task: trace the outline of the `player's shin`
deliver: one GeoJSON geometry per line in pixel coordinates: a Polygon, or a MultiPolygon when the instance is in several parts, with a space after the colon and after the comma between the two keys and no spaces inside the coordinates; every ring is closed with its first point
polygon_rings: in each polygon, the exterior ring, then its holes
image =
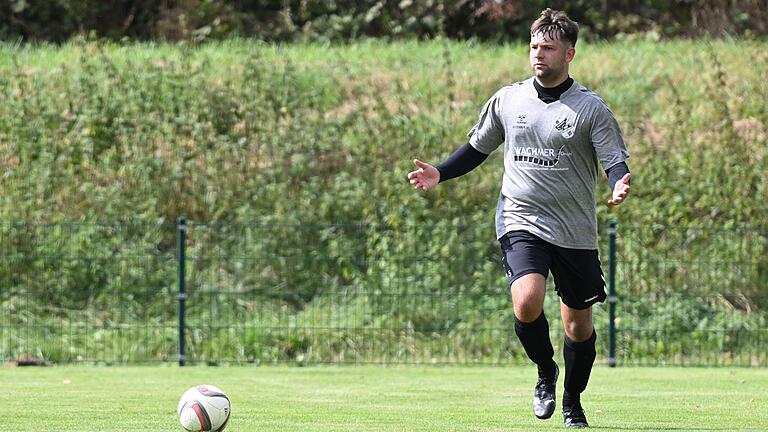
{"type": "Polygon", "coordinates": [[[529,323],[522,322],[515,317],[515,331],[528,357],[538,366],[539,372],[539,376],[546,376],[552,374],[555,368],[554,353],[549,334],[549,329],[547,320],[543,311],[540,316],[535,320],[529,323]]]}
{"type": "Polygon", "coordinates": [[[590,375],[596,356],[595,341],[596,343],[596,333],[593,331],[592,335],[586,341],[578,342],[571,340],[568,336],[564,336],[564,342],[563,355],[565,362],[565,373],[563,401],[563,406],[566,407],[576,404],[580,404],[580,395],[586,389],[590,375]]]}

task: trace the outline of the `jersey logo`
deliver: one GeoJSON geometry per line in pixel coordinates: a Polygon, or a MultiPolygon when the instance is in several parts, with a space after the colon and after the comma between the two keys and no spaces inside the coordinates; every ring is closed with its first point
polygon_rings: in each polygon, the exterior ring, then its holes
{"type": "Polygon", "coordinates": [[[566,139],[569,139],[573,137],[575,132],[575,124],[569,120],[566,116],[561,118],[555,118],[555,129],[559,131],[562,137],[566,139]]]}
{"type": "Polygon", "coordinates": [[[545,149],[529,147],[514,147],[514,156],[513,160],[516,162],[521,162],[538,165],[545,168],[557,166],[561,156],[564,152],[565,146],[563,145],[558,150],[546,148],[545,149]]]}

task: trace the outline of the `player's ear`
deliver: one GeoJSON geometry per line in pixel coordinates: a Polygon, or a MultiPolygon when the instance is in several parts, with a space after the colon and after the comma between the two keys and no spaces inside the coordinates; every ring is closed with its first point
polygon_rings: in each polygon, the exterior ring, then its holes
{"type": "Polygon", "coordinates": [[[573,59],[575,56],[575,47],[569,45],[569,46],[566,51],[566,57],[565,59],[566,63],[570,63],[573,59]]]}

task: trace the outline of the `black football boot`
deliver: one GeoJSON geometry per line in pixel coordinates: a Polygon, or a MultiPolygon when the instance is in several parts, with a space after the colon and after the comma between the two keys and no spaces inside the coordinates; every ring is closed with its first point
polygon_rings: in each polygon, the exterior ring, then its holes
{"type": "Polygon", "coordinates": [[[534,413],[538,419],[547,419],[551,417],[555,411],[556,399],[556,385],[559,374],[559,367],[555,364],[554,374],[547,376],[539,376],[534,392],[533,400],[532,404],[534,413]]]}
{"type": "Polygon", "coordinates": [[[565,428],[588,428],[589,426],[583,409],[580,403],[576,402],[569,406],[563,406],[563,412],[564,424],[565,428]]]}

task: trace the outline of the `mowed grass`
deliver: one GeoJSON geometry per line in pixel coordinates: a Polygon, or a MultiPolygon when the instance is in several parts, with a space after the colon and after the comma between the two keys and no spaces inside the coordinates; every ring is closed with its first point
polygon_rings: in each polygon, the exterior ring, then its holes
{"type": "MultiPolygon", "coordinates": [[[[551,420],[535,420],[529,408],[535,374],[533,367],[379,367],[375,366],[281,367],[99,367],[71,366],[46,368],[0,368],[0,410],[3,414],[3,429],[17,431],[181,431],[175,412],[178,397],[189,387],[202,383],[218,385],[228,393],[234,406],[228,431],[494,431],[562,430],[562,421],[559,410],[551,420]]],[[[597,367],[584,398],[585,408],[593,429],[625,431],[671,430],[676,431],[707,431],[768,430],[768,369],[657,368],[616,368],[597,367]]]]}

